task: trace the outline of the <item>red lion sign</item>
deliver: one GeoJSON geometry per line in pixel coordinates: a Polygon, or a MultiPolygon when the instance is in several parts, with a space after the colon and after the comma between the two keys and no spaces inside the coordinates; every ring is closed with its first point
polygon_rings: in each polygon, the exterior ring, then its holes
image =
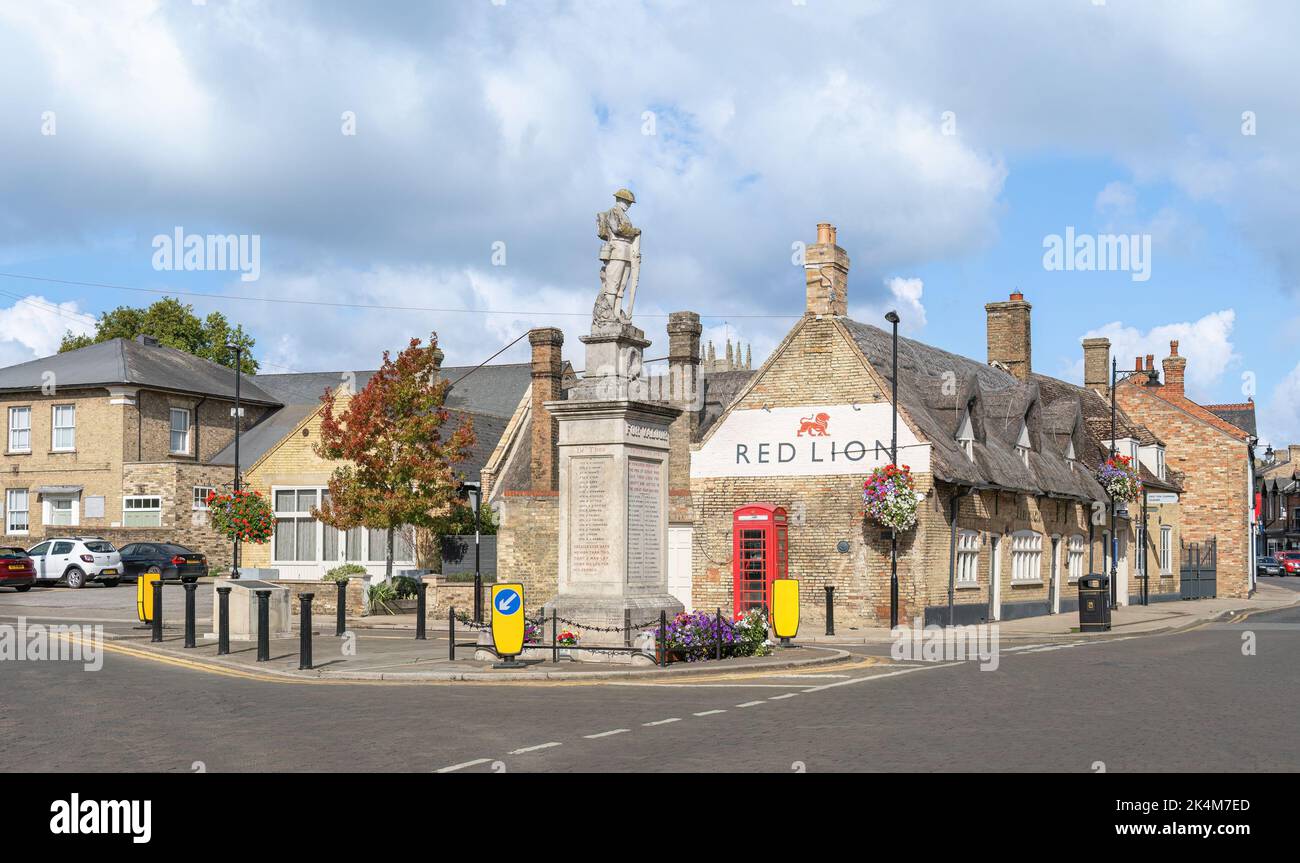
{"type": "Polygon", "coordinates": [[[829,415],[823,411],[813,416],[801,418],[797,436],[802,436],[806,433],[810,436],[828,436],[828,431],[829,415]]]}

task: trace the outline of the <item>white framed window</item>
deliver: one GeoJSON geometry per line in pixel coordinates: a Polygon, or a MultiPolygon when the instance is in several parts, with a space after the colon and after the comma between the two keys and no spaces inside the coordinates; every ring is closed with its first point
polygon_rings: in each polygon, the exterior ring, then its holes
{"type": "Polygon", "coordinates": [[[957,440],[961,449],[969,460],[974,461],[974,446],[975,438],[971,416],[968,410],[957,433],[957,440]]]}
{"type": "Polygon", "coordinates": [[[1130,440],[1130,456],[1132,465],[1136,468],[1140,463],[1140,449],[1138,441],[1134,440],[1130,440]]]}
{"type": "MultiPolygon", "coordinates": [[[[342,532],[311,517],[311,510],[328,500],[328,489],[320,486],[302,487],[273,487],[271,495],[275,519],[272,552],[272,563],[312,563],[333,564],[343,561],[361,563],[382,563],[385,559],[386,530],[357,527],[342,532]]],[[[394,535],[394,562],[406,565],[415,563],[414,550],[408,536],[409,529],[398,529],[394,535]]]]}
{"type": "Polygon", "coordinates": [[[1012,582],[1026,582],[1041,581],[1042,535],[1033,531],[1016,531],[1012,536],[1012,582]]]}
{"type": "Polygon", "coordinates": [[[1016,446],[1017,451],[1026,467],[1029,467],[1029,454],[1032,448],[1028,426],[1026,422],[1022,427],[1016,446]]]}
{"type": "Polygon", "coordinates": [[[10,407],[8,414],[8,427],[9,431],[8,444],[8,451],[12,453],[31,453],[31,407],[23,407],[10,407]]]}
{"type": "Polygon", "coordinates": [[[1162,575],[1172,575],[1172,570],[1171,562],[1172,554],[1172,526],[1161,526],[1160,549],[1160,570],[1162,575]]]}
{"type": "Polygon", "coordinates": [[[957,545],[957,555],[955,581],[956,585],[971,586],[976,585],[978,581],[978,561],[980,542],[979,533],[971,530],[962,530],[958,532],[957,545]]]}
{"type": "Polygon", "coordinates": [[[66,404],[52,406],[52,450],[57,451],[75,451],[75,405],[66,404]]]}
{"type": "Polygon", "coordinates": [[[49,506],[48,517],[45,523],[55,526],[73,526],[77,524],[77,520],[75,516],[75,500],[70,497],[53,497],[48,502],[49,506]]]}
{"type": "Polygon", "coordinates": [[[208,498],[212,494],[217,490],[214,487],[202,486],[194,486],[192,496],[192,508],[195,510],[209,510],[208,498]]]}
{"type": "Polygon", "coordinates": [[[182,408],[170,408],[170,453],[188,455],[190,451],[191,410],[182,408]]]}
{"type": "Polygon", "coordinates": [[[27,489],[7,489],[6,494],[6,534],[23,535],[29,533],[29,498],[27,489]]]}
{"type": "Polygon", "coordinates": [[[285,562],[313,562],[319,560],[318,551],[320,546],[318,542],[319,524],[310,514],[312,509],[318,505],[321,489],[317,487],[298,488],[273,488],[273,503],[275,518],[273,545],[273,560],[285,562]]]}
{"type": "Polygon", "coordinates": [[[1165,451],[1163,447],[1156,447],[1157,476],[1162,480],[1166,479],[1166,462],[1165,451]]]}
{"type": "Polygon", "coordinates": [[[161,527],[162,500],[160,496],[138,495],[132,495],[123,497],[123,525],[129,527],[161,527]]]}
{"type": "Polygon", "coordinates": [[[1084,573],[1084,557],[1086,550],[1086,538],[1082,535],[1076,534],[1069,538],[1067,545],[1068,580],[1075,583],[1084,573]]]}

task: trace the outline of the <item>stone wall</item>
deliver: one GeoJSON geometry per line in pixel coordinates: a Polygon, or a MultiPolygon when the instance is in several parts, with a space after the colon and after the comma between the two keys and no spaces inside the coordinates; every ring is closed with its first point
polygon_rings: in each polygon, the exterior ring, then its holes
{"type": "MultiPolygon", "coordinates": [[[[290,605],[291,615],[298,616],[300,612],[300,594],[307,593],[314,593],[311,605],[314,625],[323,627],[327,625],[332,633],[337,606],[337,586],[336,582],[318,581],[294,581],[280,580],[275,583],[290,590],[290,605]]],[[[361,578],[350,578],[346,590],[346,613],[349,619],[358,618],[364,615],[366,610],[365,587],[361,578]]]]}
{"type": "Polygon", "coordinates": [[[497,582],[520,582],[524,587],[526,605],[536,609],[555,596],[558,588],[558,546],[559,522],[558,493],[506,492],[501,499],[501,521],[497,536],[497,582]]]}

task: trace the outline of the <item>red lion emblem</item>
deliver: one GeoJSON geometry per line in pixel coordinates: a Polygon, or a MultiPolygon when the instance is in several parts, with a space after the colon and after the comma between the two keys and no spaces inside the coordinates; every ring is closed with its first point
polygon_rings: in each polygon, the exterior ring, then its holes
{"type": "Polygon", "coordinates": [[[830,417],[827,413],[822,412],[810,417],[801,418],[797,436],[802,436],[806,433],[810,436],[828,436],[828,425],[830,417]]]}

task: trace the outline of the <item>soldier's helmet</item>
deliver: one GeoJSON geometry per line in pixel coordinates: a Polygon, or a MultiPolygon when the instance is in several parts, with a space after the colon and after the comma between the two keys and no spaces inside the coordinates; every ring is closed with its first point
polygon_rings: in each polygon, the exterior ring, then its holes
{"type": "Polygon", "coordinates": [[[614,193],[615,199],[627,201],[630,204],[634,204],[636,201],[632,192],[625,188],[621,188],[614,193]]]}

